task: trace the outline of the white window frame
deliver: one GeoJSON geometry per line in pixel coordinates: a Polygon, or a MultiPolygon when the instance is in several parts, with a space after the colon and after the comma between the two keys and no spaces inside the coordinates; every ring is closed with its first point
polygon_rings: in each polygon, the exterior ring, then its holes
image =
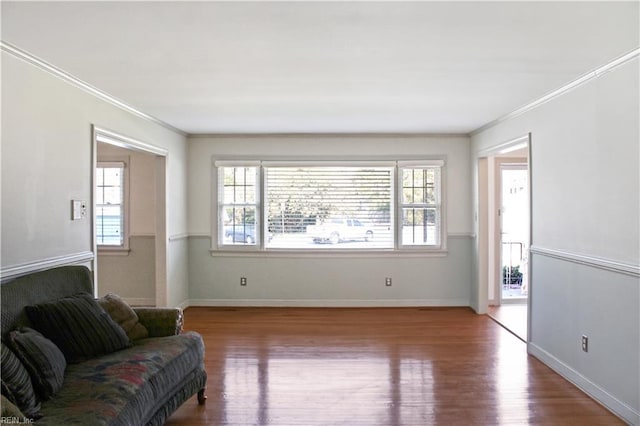
{"type": "Polygon", "coordinates": [[[214,175],[215,181],[213,198],[215,205],[215,216],[212,228],[215,232],[212,240],[218,248],[233,251],[254,251],[262,249],[262,220],[263,216],[262,207],[262,169],[259,161],[214,161],[214,175]],[[224,190],[224,182],[221,176],[224,167],[239,167],[246,168],[255,167],[256,171],[255,204],[236,204],[239,206],[254,206],[256,210],[255,217],[255,241],[251,244],[228,244],[225,240],[225,224],[220,219],[223,214],[223,209],[230,204],[221,199],[220,195],[224,190]]]}
{"type": "Polygon", "coordinates": [[[359,159],[347,160],[338,160],[330,159],[324,160],[274,159],[256,160],[228,159],[212,158],[212,213],[211,252],[212,256],[243,253],[255,256],[292,256],[301,257],[325,254],[329,256],[344,255],[357,257],[380,254],[386,256],[390,255],[443,256],[447,254],[446,197],[446,162],[444,157],[424,159],[364,160],[359,159]],[[265,188],[265,167],[284,166],[315,166],[325,166],[392,165],[394,170],[391,206],[394,228],[394,240],[393,247],[388,249],[342,248],[305,249],[293,248],[289,249],[266,247],[264,235],[266,231],[264,206],[265,188]],[[438,245],[419,245],[403,244],[400,234],[402,230],[402,192],[401,172],[402,168],[420,168],[422,167],[439,167],[440,198],[439,209],[440,220],[438,245]],[[221,236],[223,224],[219,219],[222,205],[219,199],[220,189],[220,167],[257,167],[256,176],[256,218],[256,245],[240,244],[225,244],[221,236]]]}
{"type": "Polygon", "coordinates": [[[446,250],[446,215],[444,209],[445,204],[444,199],[446,193],[445,189],[444,168],[445,164],[444,160],[423,160],[421,161],[398,161],[397,172],[397,195],[395,200],[396,206],[397,228],[396,243],[399,250],[425,250],[442,251],[446,250]],[[403,209],[408,207],[413,207],[436,208],[438,213],[438,229],[436,234],[437,244],[433,245],[415,244],[411,244],[403,242],[403,209]],[[422,204],[403,203],[403,183],[402,174],[404,169],[438,169],[437,199],[435,204],[421,203],[422,204]]]}
{"type": "MultiPolygon", "coordinates": [[[[96,168],[123,168],[122,187],[122,213],[123,217],[122,226],[122,245],[106,245],[97,243],[97,227],[96,229],[96,241],[97,249],[102,253],[110,253],[114,254],[123,253],[127,254],[130,250],[129,241],[129,229],[130,231],[129,220],[130,216],[129,211],[129,179],[130,171],[129,167],[130,161],[128,156],[121,157],[102,157],[97,160],[96,164],[96,168]]],[[[97,199],[97,180],[94,189],[96,192],[96,201],[97,199]]]]}

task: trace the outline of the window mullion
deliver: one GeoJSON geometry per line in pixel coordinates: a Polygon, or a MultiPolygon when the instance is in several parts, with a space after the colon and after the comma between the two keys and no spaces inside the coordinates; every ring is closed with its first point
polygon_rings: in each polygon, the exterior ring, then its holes
{"type": "Polygon", "coordinates": [[[264,167],[261,165],[259,165],[257,172],[258,185],[255,203],[259,206],[257,207],[259,218],[256,220],[261,224],[260,228],[259,241],[259,248],[263,251],[265,248],[265,244],[266,238],[268,234],[268,229],[266,221],[266,217],[265,208],[267,202],[266,198],[265,185],[265,174],[264,167]]]}

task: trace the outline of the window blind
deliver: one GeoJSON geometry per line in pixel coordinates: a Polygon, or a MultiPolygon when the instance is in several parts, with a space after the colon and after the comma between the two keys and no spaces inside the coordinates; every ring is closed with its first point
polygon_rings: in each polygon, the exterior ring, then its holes
{"type": "Polygon", "coordinates": [[[350,166],[266,166],[265,170],[265,224],[268,234],[267,246],[291,248],[300,247],[319,248],[321,243],[341,244],[343,248],[393,248],[393,211],[392,207],[394,172],[394,167],[350,166]]]}

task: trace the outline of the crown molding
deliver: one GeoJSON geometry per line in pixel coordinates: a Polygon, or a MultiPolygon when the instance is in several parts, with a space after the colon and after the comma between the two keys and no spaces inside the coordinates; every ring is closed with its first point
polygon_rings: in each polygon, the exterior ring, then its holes
{"type": "Polygon", "coordinates": [[[129,113],[163,127],[171,131],[186,137],[188,133],[148,114],[101,90],[65,71],[28,52],[17,47],[5,41],[0,40],[0,50],[1,50],[35,66],[40,69],[78,88],[129,113]]]}
{"type": "Polygon", "coordinates": [[[636,58],[640,55],[640,47],[629,52],[592,71],[585,74],[557,89],[523,106],[484,125],[470,132],[470,136],[474,136],[482,132],[499,124],[524,114],[584,84],[636,58]]]}
{"type": "Polygon", "coordinates": [[[208,134],[210,133],[194,134],[188,133],[152,116],[97,88],[69,73],[47,62],[40,58],[5,41],[0,40],[0,49],[41,69],[91,94],[96,97],[132,114],[161,126],[176,133],[189,138],[238,137],[264,137],[275,136],[298,137],[304,136],[325,137],[375,136],[380,137],[406,136],[419,137],[465,137],[474,136],[490,128],[528,112],[628,62],[640,56],[640,48],[635,49],[586,74],[543,96],[470,132],[469,134],[437,134],[391,132],[387,133],[349,133],[345,134],[335,133],[314,133],[310,134],[304,133],[285,134],[279,133],[262,133],[258,134],[248,133],[240,134],[230,133],[208,134]]]}
{"type": "Polygon", "coordinates": [[[191,139],[200,139],[217,138],[221,139],[244,138],[271,138],[273,137],[293,139],[298,138],[313,138],[317,139],[328,138],[343,138],[343,139],[364,137],[381,139],[390,138],[411,138],[415,139],[426,138],[439,138],[448,139],[463,138],[468,139],[470,134],[464,133],[435,133],[413,132],[382,132],[378,133],[364,132],[345,132],[341,133],[331,132],[318,132],[314,133],[296,132],[285,133],[281,132],[266,132],[262,133],[258,132],[254,133],[247,132],[231,133],[226,132],[224,133],[191,133],[187,135],[191,139]]]}

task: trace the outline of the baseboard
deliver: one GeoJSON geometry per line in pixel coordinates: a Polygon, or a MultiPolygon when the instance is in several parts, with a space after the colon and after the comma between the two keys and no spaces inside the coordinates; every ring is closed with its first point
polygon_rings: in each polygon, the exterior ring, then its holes
{"type": "Polygon", "coordinates": [[[537,358],[567,380],[572,383],[588,395],[625,421],[633,425],[640,425],[640,412],[621,401],[584,376],[543,349],[533,343],[529,342],[527,347],[528,353],[537,358]]]}
{"type": "Polygon", "coordinates": [[[323,299],[286,300],[284,299],[190,299],[182,304],[187,304],[182,308],[192,307],[344,307],[342,308],[351,307],[470,307],[469,300],[463,299],[426,299],[422,300],[418,299],[366,300],[345,300],[323,299]]]}

